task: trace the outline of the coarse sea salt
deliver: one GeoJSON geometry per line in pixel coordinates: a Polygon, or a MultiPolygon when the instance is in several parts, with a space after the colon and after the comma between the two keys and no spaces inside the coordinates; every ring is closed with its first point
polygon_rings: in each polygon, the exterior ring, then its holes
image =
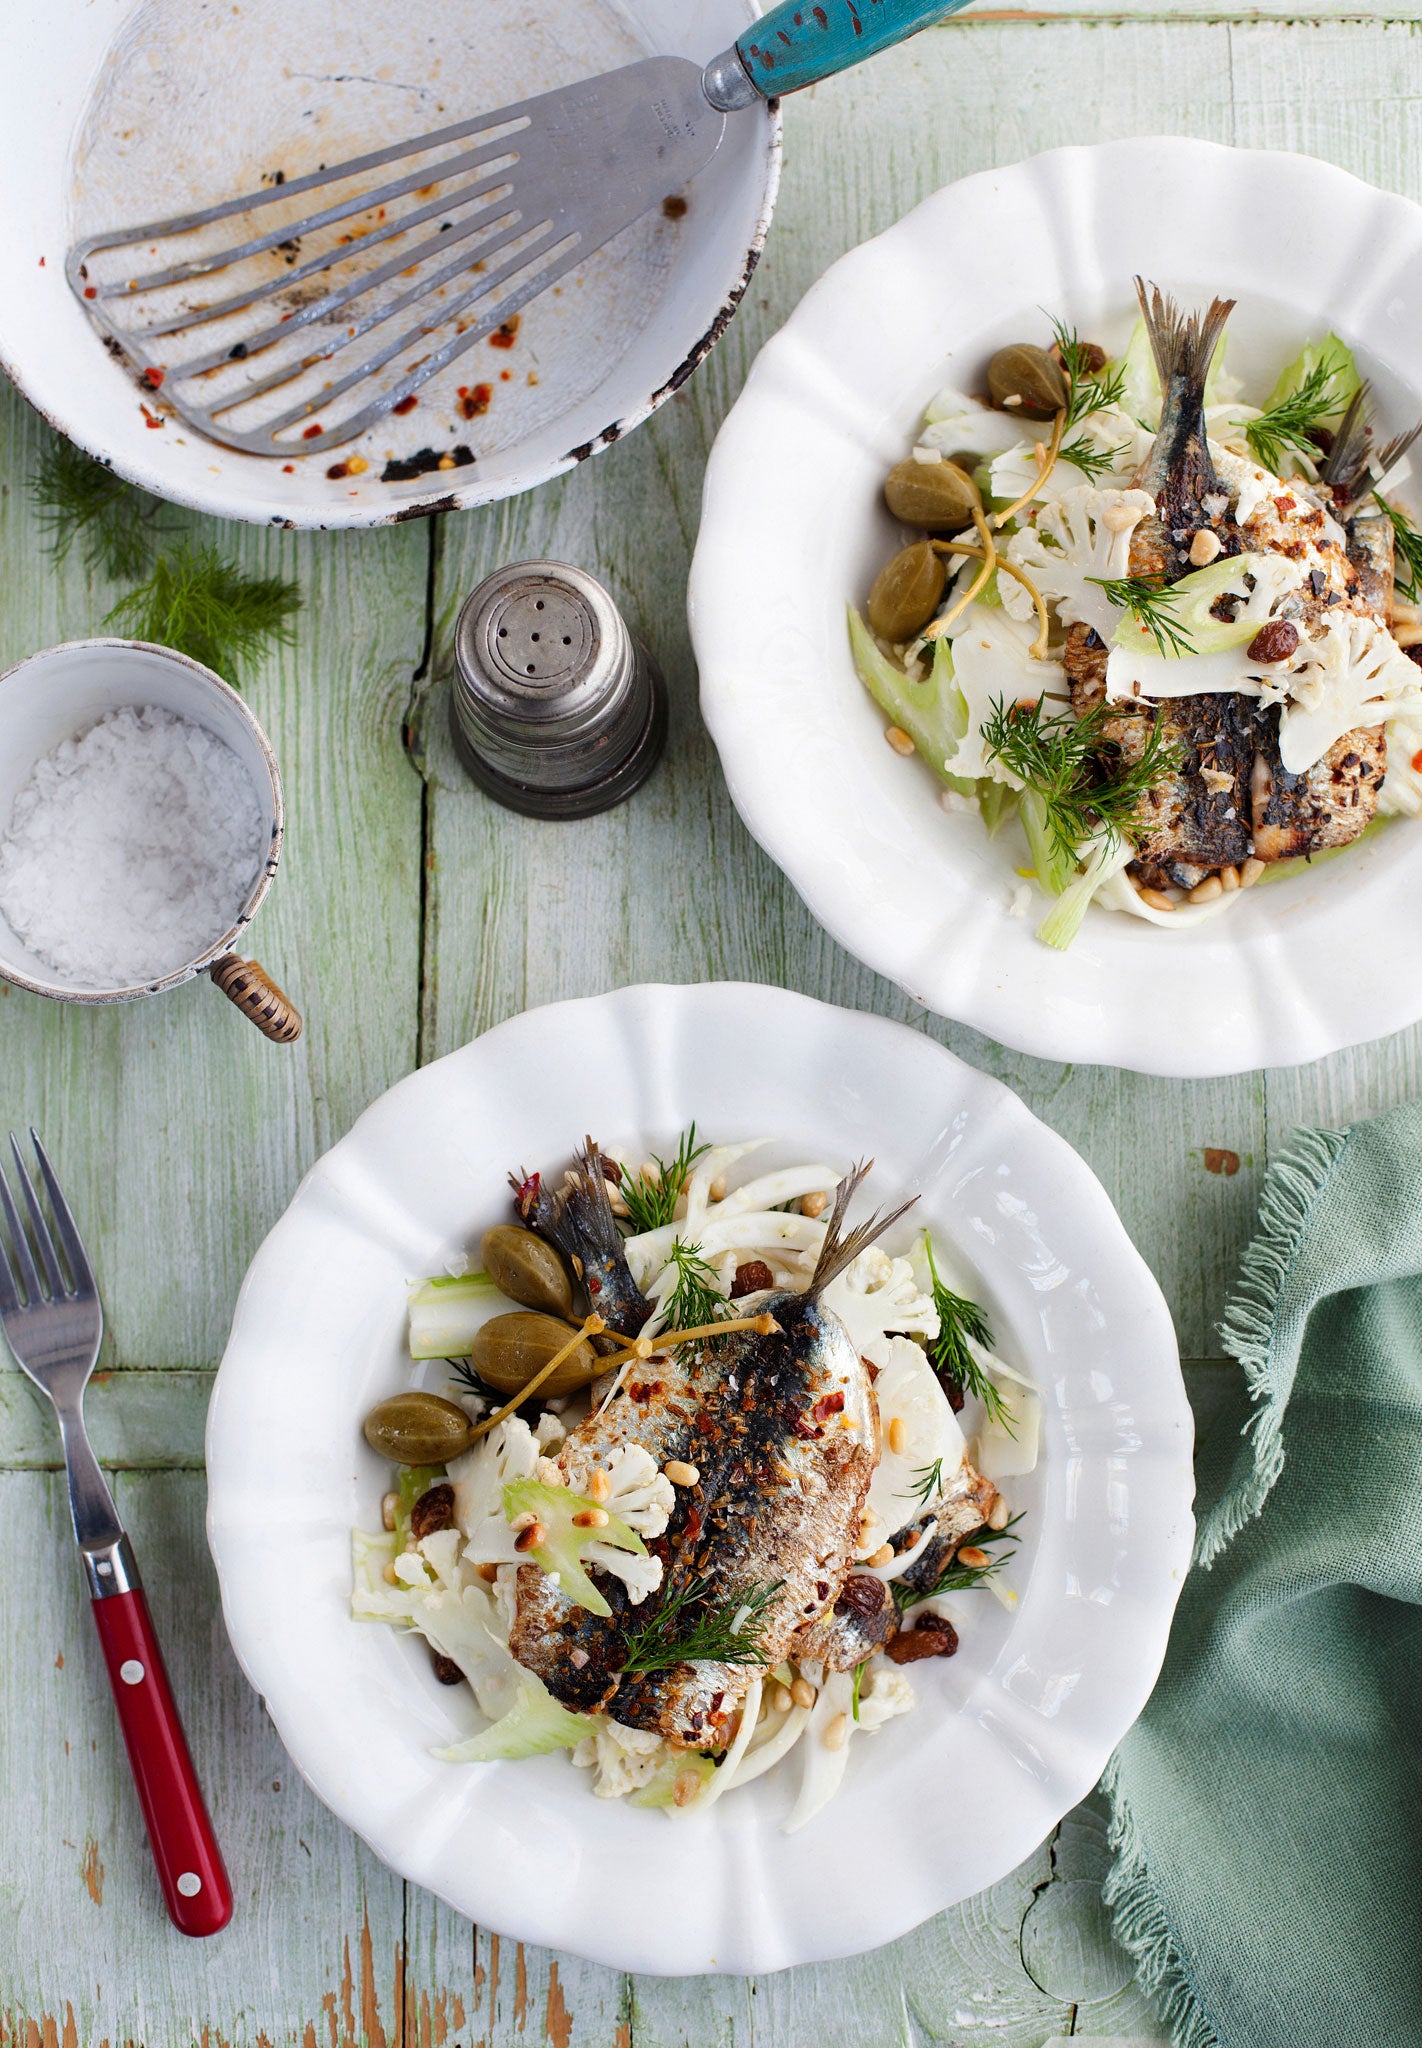
{"type": "Polygon", "coordinates": [[[125,706],[42,758],[16,796],[0,848],[0,911],[23,943],[57,975],[81,988],[114,989],[135,986],[176,972],[214,945],[233,924],[260,871],[268,839],[256,790],[233,750],[203,727],[161,708],[125,706]]]}

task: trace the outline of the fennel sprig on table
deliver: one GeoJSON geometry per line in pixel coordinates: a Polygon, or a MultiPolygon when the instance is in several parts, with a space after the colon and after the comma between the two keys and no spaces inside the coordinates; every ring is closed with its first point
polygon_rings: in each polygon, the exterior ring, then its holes
{"type": "Polygon", "coordinates": [[[104,621],[134,637],[178,648],[231,681],[253,656],[271,644],[288,644],[294,635],[294,616],[302,601],[296,585],[279,577],[253,577],[219,554],[212,545],[184,542],[159,557],[148,580],[119,600],[104,621]]]}
{"type": "Polygon", "coordinates": [[[28,481],[47,550],[59,562],[65,561],[77,544],[89,571],[119,582],[141,577],[151,564],[157,540],[157,502],[132,488],[108,466],[90,457],[68,440],[57,436],[44,450],[28,481]]]}

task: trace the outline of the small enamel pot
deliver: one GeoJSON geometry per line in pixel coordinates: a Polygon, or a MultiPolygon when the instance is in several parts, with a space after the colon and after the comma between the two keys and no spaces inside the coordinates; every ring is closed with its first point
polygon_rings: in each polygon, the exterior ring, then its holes
{"type": "Polygon", "coordinates": [[[127,986],[99,987],[66,979],[31,952],[0,913],[0,975],[20,988],[57,1000],[105,1005],[159,994],[205,973],[272,1041],[288,1043],[300,1036],[302,1017],[258,963],[241,958],[235,949],[266,895],[277,869],[284,833],[284,802],[276,761],[264,732],[238,694],[207,667],[173,649],[138,641],[95,639],[64,644],[35,654],[0,676],[0,834],[8,824],[16,797],[40,761],[66,739],[82,736],[107,714],[122,708],[158,707],[206,729],[229,748],[250,780],[262,823],[252,851],[255,879],[226,929],[214,933],[199,953],[155,979],[127,986]]]}

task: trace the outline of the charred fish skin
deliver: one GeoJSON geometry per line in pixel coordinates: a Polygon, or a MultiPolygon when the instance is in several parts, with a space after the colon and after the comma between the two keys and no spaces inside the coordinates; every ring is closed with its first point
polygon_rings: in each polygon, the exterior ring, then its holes
{"type": "Polygon", "coordinates": [[[582,1488],[590,1471],[622,1443],[643,1442],[661,1465],[674,1458],[697,1468],[695,1484],[678,1488],[668,1528],[648,1546],[663,1562],[662,1585],[634,1610],[620,1585],[598,1576],[613,1613],[604,1620],[575,1608],[540,1574],[526,1567],[519,1575],[512,1652],[567,1705],[597,1704],[622,1724],[656,1731],[673,1744],[706,1749],[724,1744],[738,1703],[762,1664],[701,1661],[623,1677],[610,1689],[630,1632],[656,1616],[670,1596],[707,1580],[721,1603],[741,1591],[776,1590],[757,1618],[758,1650],[770,1665],[779,1662],[797,1632],[830,1613],[850,1571],[862,1513],[879,1450],[877,1410],[867,1369],[839,1320],[820,1300],[825,1286],[910,1205],[845,1230],[847,1206],[868,1168],[848,1174],[838,1190],[821,1257],[806,1293],[766,1293],[754,1305],[775,1319],[769,1335],[748,1329],[636,1363],[617,1393],[569,1435],[556,1458],[571,1487],[582,1488]]]}
{"type": "Polygon", "coordinates": [[[652,1314],[652,1306],[633,1280],[611,1205],[601,1150],[590,1136],[559,1190],[548,1190],[541,1174],[509,1176],[521,1222],[544,1237],[568,1258],[585,1286],[592,1308],[617,1335],[636,1337],[652,1314]]]}
{"type": "Polygon", "coordinates": [[[820,1662],[828,1673],[852,1670],[887,1645],[899,1628],[898,1611],[888,1584],[869,1572],[852,1572],[846,1579],[831,1613],[797,1631],[787,1653],[795,1663],[820,1662]]]}
{"type": "Polygon", "coordinates": [[[1173,301],[1138,277],[1134,283],[1162,388],[1161,423],[1154,443],[1135,484],[1155,497],[1157,512],[1138,529],[1139,552],[1158,556],[1158,562],[1142,562],[1142,568],[1173,582],[1190,570],[1190,542],[1202,525],[1215,528],[1224,552],[1237,552],[1237,541],[1220,529],[1229,496],[1211,458],[1205,430],[1205,385],[1214,352],[1235,302],[1216,297],[1204,314],[1184,314],[1173,301]]]}

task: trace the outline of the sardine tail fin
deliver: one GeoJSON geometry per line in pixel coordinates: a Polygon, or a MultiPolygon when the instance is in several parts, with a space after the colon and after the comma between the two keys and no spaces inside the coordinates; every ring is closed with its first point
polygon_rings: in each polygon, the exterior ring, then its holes
{"type": "Polygon", "coordinates": [[[914,1195],[891,1210],[878,1210],[865,1221],[842,1235],[850,1202],[872,1169],[874,1161],[870,1159],[859,1163],[844,1176],[837,1187],[823,1246],[807,1291],[809,1297],[814,1300],[865,1249],[874,1242],[918,1200],[914,1195]]]}
{"type": "Polygon", "coordinates": [[[1333,444],[1319,466],[1319,478],[1344,500],[1351,500],[1358,492],[1363,482],[1369,454],[1368,385],[1363,381],[1353,396],[1335,432],[1333,444]]]}
{"type": "Polygon", "coordinates": [[[1168,391],[1172,380],[1179,378],[1202,395],[1217,343],[1236,301],[1216,297],[1203,314],[1183,312],[1175,300],[1137,275],[1134,284],[1163,391],[1168,391]]]}

